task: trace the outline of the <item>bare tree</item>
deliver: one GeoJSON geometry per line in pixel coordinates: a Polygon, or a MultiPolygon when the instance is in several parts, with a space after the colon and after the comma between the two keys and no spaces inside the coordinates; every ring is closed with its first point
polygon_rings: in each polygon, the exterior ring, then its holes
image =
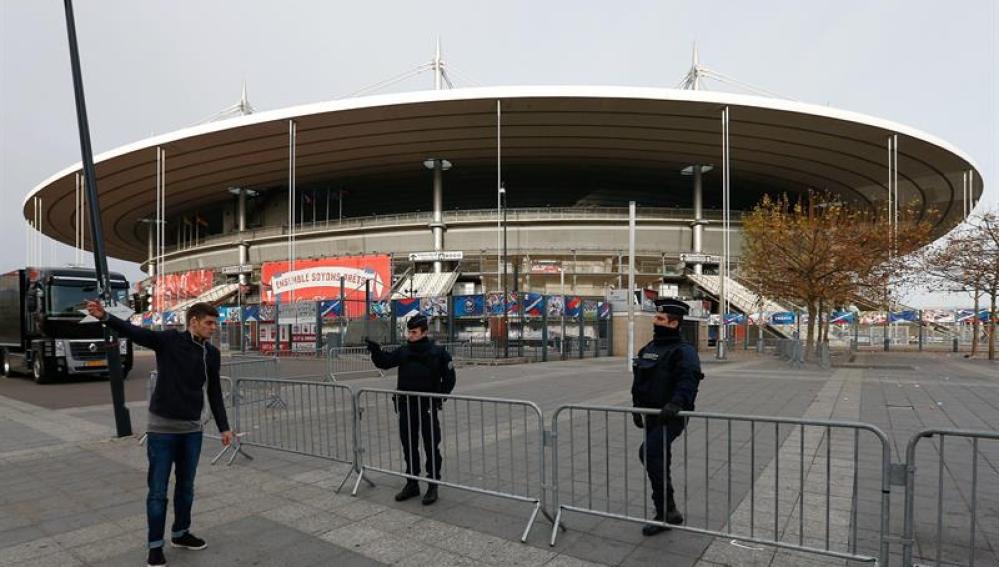
{"type": "Polygon", "coordinates": [[[997,305],[999,293],[999,212],[992,211],[971,217],[965,224],[948,235],[940,245],[928,250],[921,259],[921,267],[928,278],[923,286],[929,289],[971,294],[974,302],[972,357],[976,354],[979,340],[980,312],[980,301],[983,295],[989,299],[989,308],[985,326],[988,337],[988,356],[990,360],[996,360],[996,333],[999,316],[997,305]]]}

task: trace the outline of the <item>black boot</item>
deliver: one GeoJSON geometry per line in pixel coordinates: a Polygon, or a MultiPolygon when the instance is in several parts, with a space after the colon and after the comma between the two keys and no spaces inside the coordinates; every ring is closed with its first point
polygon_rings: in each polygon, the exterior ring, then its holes
{"type": "Polygon", "coordinates": [[[422,505],[430,505],[436,502],[438,498],[438,485],[435,483],[428,483],[428,487],[426,492],[422,500],[422,505]]]}
{"type": "Polygon", "coordinates": [[[666,523],[676,525],[683,524],[684,520],[683,516],[677,508],[672,494],[669,494],[667,498],[667,508],[665,516],[666,520],[666,523]]]}
{"type": "MultiPolygon", "coordinates": [[[[645,536],[653,536],[666,531],[670,531],[670,528],[664,526],[653,524],[648,524],[642,527],[642,534],[645,536]]],[[[663,518],[662,514],[658,514],[652,519],[657,522],[662,522],[663,518]]]]}
{"type": "Polygon", "coordinates": [[[400,492],[395,495],[395,501],[400,502],[420,495],[419,484],[413,480],[408,480],[406,484],[400,492]]]}

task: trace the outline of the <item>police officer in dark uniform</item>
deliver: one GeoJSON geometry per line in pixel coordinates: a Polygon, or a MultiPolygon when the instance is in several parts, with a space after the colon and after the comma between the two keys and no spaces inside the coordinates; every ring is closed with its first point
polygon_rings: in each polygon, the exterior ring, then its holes
{"type": "MultiPolygon", "coordinates": [[[[653,416],[637,413],[633,414],[635,425],[644,429],[644,441],[639,450],[639,457],[645,466],[652,488],[652,497],[656,513],[654,521],[680,525],[685,520],[676,507],[670,474],[671,444],[683,431],[687,419],[677,416],[680,411],[693,411],[699,383],[703,377],[696,348],[682,340],[680,329],[684,316],[690,311],[687,303],[674,299],[660,299],[655,301],[654,339],[642,348],[633,362],[633,380],[632,393],[634,407],[658,409],[660,414],[653,416]]],[[[647,537],[669,529],[659,524],[647,524],[642,531],[647,537]]]]}
{"type": "MultiPolygon", "coordinates": [[[[427,337],[428,324],[426,316],[416,315],[407,321],[407,343],[391,352],[384,352],[378,343],[365,338],[374,365],[381,369],[399,368],[397,390],[448,394],[453,390],[456,380],[453,362],[450,354],[427,337]]],[[[428,479],[441,480],[442,457],[439,448],[441,440],[441,430],[438,414],[443,400],[424,396],[406,395],[396,395],[394,400],[399,420],[399,428],[407,475],[420,476],[419,442],[421,434],[426,458],[425,467],[428,479]]],[[[403,501],[421,495],[417,480],[408,479],[406,485],[395,497],[395,501],[403,501]]],[[[433,504],[438,498],[438,488],[436,482],[428,482],[428,488],[422,500],[423,505],[433,504]]]]}

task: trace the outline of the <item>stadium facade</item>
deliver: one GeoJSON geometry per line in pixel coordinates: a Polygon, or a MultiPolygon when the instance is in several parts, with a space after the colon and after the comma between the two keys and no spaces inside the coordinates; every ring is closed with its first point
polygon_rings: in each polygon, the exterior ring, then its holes
{"type": "MultiPolygon", "coordinates": [[[[737,265],[740,245],[739,215],[768,194],[828,191],[851,205],[879,209],[887,203],[913,204],[933,225],[936,239],[968,215],[984,189],[981,174],[971,158],[947,142],[913,128],[874,117],[792,101],[711,91],[617,87],[532,86],[439,90],[337,100],[239,116],[176,131],[107,151],[95,158],[107,248],[111,256],[140,263],[153,277],[175,297],[160,300],[163,309],[186,293],[223,301],[237,291],[241,302],[267,304],[277,299],[274,285],[286,285],[284,301],[335,295],[340,277],[376,278],[379,296],[441,294],[469,295],[500,291],[505,267],[507,286],[526,292],[602,297],[627,285],[628,202],[637,202],[636,251],[637,287],[656,289],[666,281],[681,295],[717,295],[721,279],[711,279],[723,250],[722,179],[726,156],[730,172],[731,260],[737,265]],[[276,281],[294,272],[324,281],[276,281]],[[728,111],[728,147],[723,144],[722,114],[728,111]]],[[[26,219],[43,218],[46,236],[87,249],[88,229],[81,225],[80,165],[76,163],[42,182],[29,193],[22,208],[26,219]]],[[[728,293],[742,291],[734,281],[728,293]]]]}

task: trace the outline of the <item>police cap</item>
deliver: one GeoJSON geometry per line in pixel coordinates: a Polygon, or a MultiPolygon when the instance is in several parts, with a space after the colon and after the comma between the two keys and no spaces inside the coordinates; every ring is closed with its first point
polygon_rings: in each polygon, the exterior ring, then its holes
{"type": "Polygon", "coordinates": [[[418,314],[408,319],[407,324],[407,329],[414,329],[418,328],[427,329],[428,327],[428,321],[426,317],[422,314],[418,314]]]}
{"type": "Polygon", "coordinates": [[[690,308],[688,304],[682,301],[672,298],[661,298],[654,301],[656,312],[663,313],[678,317],[685,317],[689,312],[690,308]]]}

